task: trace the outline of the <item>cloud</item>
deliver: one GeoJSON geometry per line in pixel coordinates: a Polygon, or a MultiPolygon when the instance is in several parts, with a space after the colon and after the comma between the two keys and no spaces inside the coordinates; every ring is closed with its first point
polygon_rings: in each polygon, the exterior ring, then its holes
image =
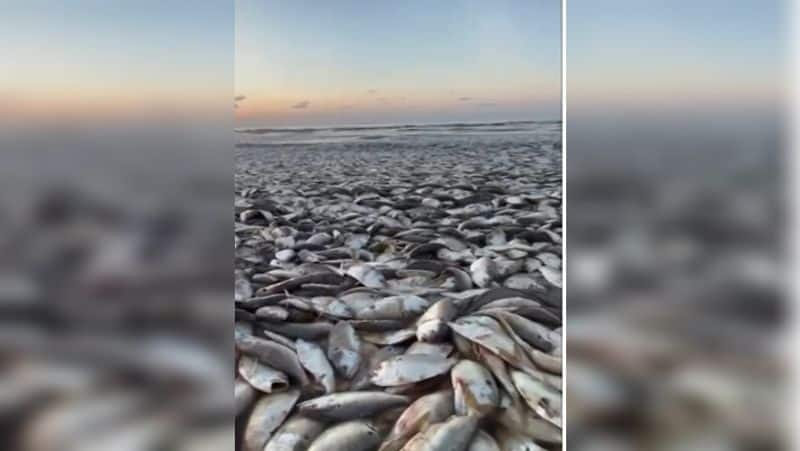
{"type": "Polygon", "coordinates": [[[234,101],[237,102],[239,102],[245,100],[247,97],[244,95],[238,95],[234,97],[234,101]]]}
{"type": "Polygon", "coordinates": [[[472,98],[470,97],[466,97],[466,96],[464,97],[459,97],[458,100],[460,101],[467,102],[472,100],[472,98]]]}
{"type": "Polygon", "coordinates": [[[366,91],[368,95],[373,95],[377,93],[377,90],[375,89],[369,89],[366,91]]]}
{"type": "Polygon", "coordinates": [[[390,99],[386,97],[380,97],[376,99],[379,102],[383,104],[388,104],[390,103],[390,99]]]}
{"type": "Polygon", "coordinates": [[[485,102],[477,104],[477,106],[482,107],[490,107],[497,106],[497,103],[493,102],[485,102]]]}
{"type": "Polygon", "coordinates": [[[309,107],[311,102],[307,100],[303,100],[305,101],[301,101],[291,106],[293,107],[290,108],[297,109],[305,109],[309,107]]]}

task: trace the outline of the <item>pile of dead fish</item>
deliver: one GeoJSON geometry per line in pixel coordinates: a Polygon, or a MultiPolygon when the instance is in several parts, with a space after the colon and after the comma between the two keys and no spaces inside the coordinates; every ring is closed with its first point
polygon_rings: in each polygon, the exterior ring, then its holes
{"type": "Polygon", "coordinates": [[[269,177],[238,188],[235,207],[235,241],[236,369],[237,449],[247,450],[511,450],[560,449],[562,432],[561,325],[561,203],[559,170],[509,169],[505,176],[455,170],[449,184],[397,176],[397,170],[365,171],[362,177],[344,175],[340,183],[319,179],[320,170],[281,175],[273,170],[269,177]]]}

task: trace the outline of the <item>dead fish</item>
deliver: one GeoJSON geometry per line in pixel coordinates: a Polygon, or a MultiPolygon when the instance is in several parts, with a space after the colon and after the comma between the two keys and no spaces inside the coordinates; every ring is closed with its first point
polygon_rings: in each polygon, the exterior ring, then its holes
{"type": "Polygon", "coordinates": [[[430,343],[417,341],[412,343],[405,352],[405,354],[423,354],[447,357],[451,355],[454,349],[453,345],[446,343],[430,343]]]}
{"type": "Polygon", "coordinates": [[[373,384],[384,387],[410,384],[434,377],[446,373],[455,364],[455,360],[432,355],[420,354],[409,354],[393,357],[384,361],[374,370],[371,380],[373,384]]]}
{"type": "Polygon", "coordinates": [[[505,361],[484,347],[476,346],[476,357],[481,362],[489,369],[506,393],[509,396],[513,399],[517,399],[519,395],[517,392],[510,375],[508,367],[505,361]]]}
{"type": "Polygon", "coordinates": [[[234,325],[234,336],[235,340],[242,337],[249,336],[253,336],[253,327],[251,323],[239,321],[236,321],[234,325]]]}
{"type": "Polygon", "coordinates": [[[346,246],[352,249],[361,249],[368,243],[370,236],[366,234],[351,234],[345,242],[346,246]]]}
{"type": "MultiPolygon", "coordinates": [[[[496,440],[489,434],[483,430],[478,430],[474,435],[470,444],[467,451],[502,451],[496,440]]],[[[504,450],[507,448],[503,448],[504,450]]]]}
{"type": "Polygon", "coordinates": [[[267,444],[263,451],[305,451],[310,445],[312,441],[322,433],[325,427],[325,423],[320,421],[298,415],[294,415],[287,420],[274,434],[267,444]]]}
{"type": "Polygon", "coordinates": [[[497,415],[494,417],[497,423],[513,432],[527,436],[543,443],[560,444],[562,435],[561,428],[540,417],[529,409],[524,401],[508,401],[508,406],[502,409],[499,409],[497,415]]]}
{"type": "Polygon", "coordinates": [[[451,339],[454,345],[458,352],[462,357],[474,360],[478,360],[478,355],[476,350],[482,348],[471,341],[458,334],[452,334],[451,339]]]}
{"type": "Polygon", "coordinates": [[[234,297],[235,301],[241,302],[245,301],[253,296],[253,291],[252,286],[249,281],[243,277],[237,277],[235,281],[235,292],[234,297]]]}
{"type": "Polygon", "coordinates": [[[458,238],[446,235],[443,235],[432,241],[437,242],[444,244],[449,250],[458,252],[459,251],[469,250],[468,244],[458,238]]]}
{"type": "Polygon", "coordinates": [[[329,335],[327,355],[330,361],[339,374],[348,379],[352,378],[360,366],[361,361],[359,351],[360,345],[360,341],[353,327],[347,322],[343,321],[339,321],[332,329],[329,335]]]}
{"type": "Polygon", "coordinates": [[[376,332],[366,332],[359,334],[364,341],[379,345],[395,345],[410,340],[416,336],[416,331],[413,329],[401,329],[396,331],[376,332]]]}
{"type": "Polygon", "coordinates": [[[335,373],[322,348],[314,342],[298,339],[296,342],[296,351],[301,365],[313,375],[318,383],[322,385],[326,393],[332,393],[335,389],[335,373]]]}
{"type": "Polygon", "coordinates": [[[417,382],[387,387],[384,388],[385,392],[395,394],[405,395],[414,398],[430,392],[439,388],[445,384],[447,379],[446,374],[442,374],[434,377],[417,382]]]}
{"type": "Polygon", "coordinates": [[[260,320],[273,321],[284,321],[289,318],[289,314],[288,310],[282,307],[278,306],[264,306],[256,310],[255,314],[256,318],[260,320]]]}
{"type": "Polygon", "coordinates": [[[380,447],[379,451],[399,451],[409,439],[432,424],[442,422],[453,414],[453,390],[444,390],[420,397],[409,406],[404,411],[393,427],[389,435],[380,447]]]}
{"type": "Polygon", "coordinates": [[[420,244],[410,249],[407,254],[411,258],[419,258],[424,256],[428,254],[435,254],[439,250],[446,247],[444,243],[433,241],[429,242],[420,244]]]}
{"type": "Polygon", "coordinates": [[[236,346],[242,352],[254,356],[266,364],[287,374],[292,377],[302,386],[308,384],[308,379],[300,363],[296,353],[291,349],[272,341],[252,336],[241,336],[236,341],[236,346]]]}
{"type": "Polygon", "coordinates": [[[356,312],[356,318],[364,320],[400,320],[412,318],[417,316],[424,312],[429,305],[427,300],[418,296],[410,295],[400,295],[396,296],[392,296],[377,300],[370,306],[362,310],[356,312]]]}
{"type": "Polygon", "coordinates": [[[266,322],[262,323],[264,328],[284,336],[297,339],[298,338],[309,340],[319,340],[329,335],[333,329],[333,325],[326,321],[317,321],[309,323],[299,322],[288,322],[274,323],[266,322]]]}
{"type": "Polygon", "coordinates": [[[346,272],[346,274],[359,282],[366,287],[371,288],[380,288],[385,286],[385,280],[383,274],[370,265],[362,264],[358,264],[350,267],[346,272]]]}
{"type": "Polygon", "coordinates": [[[334,297],[322,296],[314,297],[309,300],[312,307],[319,313],[328,317],[336,319],[348,319],[353,318],[353,312],[347,304],[334,297]]]}
{"type": "Polygon", "coordinates": [[[526,258],[525,263],[525,271],[529,273],[532,273],[538,270],[543,264],[540,260],[533,258],[526,258]]]}
{"type": "Polygon", "coordinates": [[[541,381],[534,378],[523,372],[514,370],[510,373],[517,390],[532,410],[546,420],[560,427],[562,426],[561,410],[562,406],[562,398],[561,394],[541,381]]]}
{"type": "Polygon", "coordinates": [[[539,301],[536,297],[531,297],[529,293],[501,286],[495,286],[477,293],[477,296],[473,296],[469,304],[469,310],[472,311],[479,309],[485,305],[498,300],[503,299],[517,297],[531,299],[535,301],[539,301]]]}
{"type": "Polygon", "coordinates": [[[362,287],[352,289],[348,290],[338,295],[338,299],[349,307],[352,312],[356,312],[369,307],[377,300],[385,297],[380,291],[362,287]]]}
{"type": "Polygon", "coordinates": [[[465,263],[473,261],[475,257],[471,249],[465,249],[458,251],[453,250],[445,248],[437,251],[436,256],[441,260],[455,263],[458,262],[465,262],[465,263]]]}
{"type": "Polygon", "coordinates": [[[336,450],[359,451],[370,451],[376,448],[380,444],[382,437],[378,430],[371,422],[359,420],[340,423],[332,426],[327,429],[318,437],[313,442],[307,451],[332,451],[336,450]]]}
{"type": "Polygon", "coordinates": [[[518,273],[523,270],[524,266],[524,262],[522,260],[518,260],[508,259],[504,257],[499,257],[494,260],[495,270],[495,277],[499,279],[505,278],[518,273]]]}
{"type": "Polygon", "coordinates": [[[454,332],[475,343],[488,349],[510,364],[519,368],[531,367],[532,365],[524,351],[503,329],[494,319],[486,317],[471,316],[461,318],[454,322],[449,323],[454,332]]]}
{"type": "Polygon", "coordinates": [[[313,235],[306,239],[306,243],[311,243],[317,245],[325,245],[331,242],[333,238],[332,238],[330,234],[324,232],[320,232],[313,235]]]}
{"type": "Polygon", "coordinates": [[[268,305],[276,305],[281,301],[286,298],[286,294],[282,293],[277,293],[269,295],[253,297],[237,302],[236,305],[249,310],[256,310],[261,307],[268,305]]]}
{"type": "Polygon", "coordinates": [[[550,352],[556,347],[551,338],[550,329],[513,313],[501,311],[497,311],[489,314],[507,325],[523,340],[536,348],[545,352],[550,352]]]}
{"type": "Polygon", "coordinates": [[[538,254],[537,253],[536,258],[540,260],[544,265],[554,269],[557,269],[561,267],[561,258],[554,254],[549,252],[542,252],[538,254]]]}
{"type": "Polygon", "coordinates": [[[503,451],[546,451],[546,449],[541,446],[532,438],[520,433],[511,431],[505,428],[499,428],[496,432],[499,444],[502,448],[503,451]]]}
{"type": "Polygon", "coordinates": [[[319,283],[333,285],[339,285],[345,280],[341,275],[330,272],[319,272],[316,273],[300,276],[264,287],[256,291],[258,295],[263,296],[271,294],[282,293],[299,287],[305,284],[314,283],[319,283]]]}
{"type": "Polygon", "coordinates": [[[298,404],[298,411],[302,414],[314,418],[331,421],[344,421],[367,417],[392,408],[406,406],[409,400],[406,396],[390,394],[380,391],[355,391],[351,392],[339,392],[308,400],[298,404]]]}
{"type": "Polygon", "coordinates": [[[241,415],[253,402],[256,396],[256,392],[250,384],[239,378],[235,378],[234,392],[236,416],[241,415]]]}
{"type": "MultiPolygon", "coordinates": [[[[504,328],[510,337],[515,341],[528,357],[528,360],[534,363],[536,368],[540,368],[554,374],[561,374],[562,370],[562,363],[561,358],[539,351],[531,346],[515,332],[515,331],[506,321],[501,319],[504,328]]],[[[525,371],[530,367],[519,367],[525,371]]]]}
{"type": "Polygon", "coordinates": [[[548,266],[542,266],[538,268],[539,271],[545,279],[547,281],[551,284],[559,288],[562,288],[562,271],[548,266]]]}
{"type": "Polygon", "coordinates": [[[521,274],[514,274],[507,278],[503,283],[504,286],[508,288],[525,291],[529,290],[536,291],[543,291],[547,289],[544,287],[536,277],[526,273],[521,274]]]}
{"type": "Polygon", "coordinates": [[[239,359],[238,368],[238,372],[241,377],[251,385],[258,390],[265,393],[270,393],[283,390],[289,388],[289,381],[286,374],[260,362],[255,358],[244,355],[239,359]]]}
{"type": "Polygon", "coordinates": [[[379,332],[383,332],[395,330],[407,327],[407,320],[383,320],[377,319],[375,320],[350,320],[348,322],[352,327],[361,331],[379,332]]]}
{"type": "Polygon", "coordinates": [[[295,345],[293,341],[287,338],[282,335],[272,332],[268,330],[263,329],[259,332],[266,338],[270,340],[278,343],[294,351],[295,351],[295,345]]]}
{"type": "Polygon", "coordinates": [[[505,232],[501,229],[498,228],[491,231],[486,237],[486,241],[487,245],[492,245],[496,246],[506,244],[507,240],[505,232]]]}
{"type": "Polygon", "coordinates": [[[495,276],[497,271],[496,265],[489,257],[481,257],[470,265],[470,271],[474,284],[481,288],[489,287],[495,276]]]}
{"type": "Polygon", "coordinates": [[[256,403],[249,417],[244,431],[243,442],[245,451],[262,451],[271,435],[283,422],[294,406],[300,395],[299,389],[290,389],[286,391],[262,396],[256,403]]]}
{"type": "Polygon", "coordinates": [[[455,407],[455,413],[459,415],[484,415],[492,412],[499,406],[500,394],[493,376],[485,367],[478,363],[470,360],[462,360],[451,369],[451,383],[454,391],[455,407]]]}
{"type": "Polygon", "coordinates": [[[446,298],[437,302],[428,308],[422,316],[418,319],[416,336],[419,341],[430,342],[435,342],[444,340],[449,330],[448,322],[457,316],[459,311],[454,300],[446,298]]]}
{"type": "Polygon", "coordinates": [[[413,451],[466,451],[477,428],[478,422],[478,418],[474,416],[452,416],[444,422],[432,425],[425,431],[421,432],[422,436],[413,443],[409,442],[402,450],[413,451]]]}
{"type": "Polygon", "coordinates": [[[548,325],[556,325],[561,323],[560,318],[550,310],[537,302],[528,299],[520,298],[512,298],[495,301],[484,306],[477,312],[484,312],[488,314],[499,311],[507,311],[540,323],[548,325]]]}
{"type": "Polygon", "coordinates": [[[392,357],[403,354],[403,348],[396,346],[384,346],[379,349],[368,343],[364,343],[361,347],[361,358],[363,363],[354,377],[350,386],[350,390],[362,390],[369,387],[374,387],[371,381],[373,371],[384,361],[392,357]]]}
{"type": "MultiPolygon", "coordinates": [[[[449,176],[429,166],[440,160],[419,160],[407,167],[391,153],[360,154],[367,159],[343,166],[336,160],[325,161],[304,152],[288,152],[280,166],[257,158],[242,167],[244,178],[237,177],[236,216],[249,209],[248,224],[235,219],[235,278],[250,282],[254,296],[235,296],[236,359],[255,359],[285,374],[304,402],[322,411],[316,419],[294,409],[265,445],[265,451],[357,449],[391,451],[499,450],[498,435],[505,432],[522,437],[522,446],[556,448],[561,428],[546,419],[539,403],[532,405],[540,391],[563,398],[561,377],[553,372],[562,360],[560,333],[550,330],[561,327],[561,288],[554,272],[561,270],[561,182],[556,162],[540,152],[520,152],[520,163],[534,163],[532,173],[504,163],[488,174],[475,173],[472,163],[445,156],[454,165],[449,176]],[[252,335],[291,350],[307,382],[245,350],[252,335]],[[438,407],[404,403],[352,421],[375,408],[364,395],[401,396],[415,402],[442,391],[450,394],[438,407]],[[453,416],[461,413],[459,421],[478,421],[471,438],[439,440],[453,416]],[[330,357],[344,348],[357,363],[350,378],[347,365],[330,357]],[[391,371],[400,357],[414,360],[414,365],[391,371]],[[286,173],[285,167],[314,164],[308,171],[286,173]],[[294,433],[296,422],[310,434],[301,437],[294,433]],[[418,169],[419,177],[408,177],[399,172],[418,169]],[[520,389],[516,386],[510,372],[518,371],[520,389]],[[380,376],[390,380],[391,384],[375,385],[380,376]],[[403,305],[402,298],[415,300],[417,305],[403,305]],[[421,363],[446,362],[441,368],[421,363]],[[335,330],[339,321],[349,330],[335,330]],[[406,422],[411,426],[393,430],[406,422]],[[524,399],[518,390],[528,390],[524,399]]],[[[240,423],[246,421],[259,393],[236,372],[236,392],[240,423]]],[[[241,445],[245,424],[237,424],[237,445],[241,445]]]]}
{"type": "Polygon", "coordinates": [[[294,250],[290,249],[284,249],[275,253],[275,258],[278,260],[282,262],[288,262],[294,259],[294,258],[296,254],[294,250]]]}

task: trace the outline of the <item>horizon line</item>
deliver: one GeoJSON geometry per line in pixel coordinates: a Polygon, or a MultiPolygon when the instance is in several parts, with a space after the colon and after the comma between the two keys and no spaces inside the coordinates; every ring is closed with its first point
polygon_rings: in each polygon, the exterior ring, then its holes
{"type": "Polygon", "coordinates": [[[280,126],[258,126],[258,125],[239,127],[235,127],[233,131],[242,132],[250,130],[277,130],[294,131],[328,129],[355,128],[361,128],[365,129],[372,128],[403,127],[436,126],[478,125],[493,125],[523,123],[533,123],[562,122],[562,117],[550,119],[512,120],[472,121],[440,122],[418,123],[404,123],[362,124],[316,125],[280,126]]]}

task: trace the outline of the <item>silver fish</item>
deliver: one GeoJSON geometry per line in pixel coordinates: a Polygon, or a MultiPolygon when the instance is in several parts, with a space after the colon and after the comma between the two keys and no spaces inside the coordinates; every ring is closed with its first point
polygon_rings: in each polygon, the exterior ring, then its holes
{"type": "Polygon", "coordinates": [[[288,419],[273,435],[267,444],[263,451],[305,451],[310,445],[312,441],[322,433],[325,427],[325,423],[320,421],[308,418],[298,415],[294,415],[288,419]]]}
{"type": "Polygon", "coordinates": [[[446,298],[437,302],[428,308],[422,316],[418,319],[416,336],[419,341],[432,342],[436,342],[445,339],[449,329],[448,322],[455,318],[458,314],[459,310],[454,300],[446,298]]]}
{"type": "Polygon", "coordinates": [[[418,341],[410,345],[405,352],[405,354],[426,354],[444,357],[448,357],[454,352],[454,346],[448,343],[430,343],[418,341]]]}
{"type": "Polygon", "coordinates": [[[383,274],[370,265],[362,264],[358,264],[350,267],[346,272],[346,274],[359,282],[366,287],[373,288],[380,288],[385,286],[385,280],[383,274]]]}
{"type": "Polygon", "coordinates": [[[519,368],[531,367],[533,366],[522,348],[507,334],[499,323],[492,318],[477,316],[470,316],[461,318],[454,322],[449,323],[451,328],[458,334],[463,337],[488,349],[510,364],[519,368]]]}
{"type": "Polygon", "coordinates": [[[364,320],[401,320],[415,317],[424,312],[429,305],[429,302],[423,298],[413,295],[400,295],[384,298],[376,301],[368,307],[362,310],[356,312],[356,318],[364,320]]]}
{"type": "Polygon", "coordinates": [[[256,392],[250,384],[240,378],[236,378],[234,386],[235,410],[237,416],[241,415],[252,403],[256,396],[256,392]]]}
{"type": "Polygon", "coordinates": [[[502,451],[496,440],[489,434],[483,430],[478,430],[473,437],[467,451],[502,451]]]}
{"type": "Polygon", "coordinates": [[[302,385],[308,384],[308,379],[300,363],[296,353],[292,349],[272,341],[252,336],[239,336],[236,340],[236,346],[242,352],[253,356],[274,368],[284,372],[295,379],[299,383],[302,385]]]}
{"type": "Polygon", "coordinates": [[[380,363],[377,369],[374,370],[371,380],[375,385],[384,387],[391,386],[399,386],[417,382],[437,376],[446,373],[455,364],[455,360],[439,356],[423,354],[405,354],[388,359],[380,363]]]}
{"type": "Polygon", "coordinates": [[[496,434],[500,445],[503,451],[546,451],[546,449],[541,446],[532,438],[523,434],[504,428],[498,428],[496,434]]]}
{"type": "Polygon", "coordinates": [[[340,321],[333,328],[330,333],[329,338],[327,353],[328,358],[340,375],[348,379],[352,378],[357,371],[361,363],[359,351],[360,345],[360,341],[354,329],[348,322],[340,321]]]}
{"type": "Polygon", "coordinates": [[[406,451],[466,451],[477,428],[478,422],[478,418],[474,416],[452,416],[444,422],[432,425],[425,431],[418,434],[419,438],[413,439],[402,449],[406,451]]]}
{"type": "Polygon", "coordinates": [[[425,395],[419,398],[406,408],[395,424],[379,451],[399,451],[409,439],[432,424],[443,421],[453,414],[453,393],[450,389],[425,395]]]}
{"type": "Polygon", "coordinates": [[[308,400],[298,404],[298,411],[302,414],[314,418],[332,421],[345,421],[360,418],[368,417],[386,410],[407,405],[410,401],[405,396],[389,394],[381,391],[356,391],[352,392],[339,392],[308,400]]]}
{"type": "Polygon", "coordinates": [[[245,355],[239,359],[238,368],[239,375],[252,386],[258,390],[265,393],[269,393],[286,389],[289,385],[289,381],[286,374],[260,362],[256,359],[245,355]]]}
{"type": "Polygon", "coordinates": [[[497,270],[496,265],[489,257],[481,257],[470,265],[470,271],[473,281],[476,286],[483,288],[489,287],[491,283],[496,275],[497,270]]]}
{"type": "Polygon", "coordinates": [[[315,343],[297,338],[296,343],[296,351],[301,365],[313,375],[318,383],[322,385],[326,393],[332,393],[335,389],[335,375],[334,370],[321,347],[315,343]]]}
{"type": "Polygon", "coordinates": [[[243,439],[244,451],[263,451],[264,447],[271,435],[283,422],[294,406],[300,395],[299,390],[291,389],[286,391],[262,396],[255,404],[246,424],[243,439]]]}
{"type": "Polygon", "coordinates": [[[561,410],[562,408],[562,395],[554,389],[543,382],[534,378],[523,372],[519,371],[512,371],[511,374],[512,379],[518,391],[531,409],[544,419],[560,427],[562,426],[561,410]]]}
{"type": "Polygon", "coordinates": [[[318,437],[313,442],[307,451],[331,451],[336,450],[359,451],[369,451],[375,449],[380,443],[382,438],[377,428],[371,422],[360,420],[357,420],[340,423],[332,426],[327,429],[318,437]]]}
{"type": "Polygon", "coordinates": [[[451,382],[454,391],[455,413],[459,415],[484,415],[492,413],[499,405],[500,395],[497,385],[491,373],[483,366],[476,362],[469,360],[462,360],[451,369],[451,382]]]}

